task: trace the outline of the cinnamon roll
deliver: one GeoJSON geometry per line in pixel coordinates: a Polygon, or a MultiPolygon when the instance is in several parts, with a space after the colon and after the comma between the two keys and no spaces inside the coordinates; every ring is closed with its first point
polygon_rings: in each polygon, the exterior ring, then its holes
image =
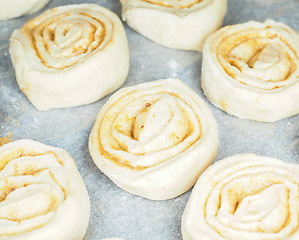
{"type": "Polygon", "coordinates": [[[20,88],[37,109],[42,110],[71,107],[91,103],[96,101],[120,87],[127,77],[129,65],[129,53],[127,39],[121,22],[115,14],[107,9],[95,4],[64,5],[47,11],[36,18],[29,21],[21,28],[14,32],[11,38],[10,52],[16,73],[16,77],[20,88]]]}
{"type": "Polygon", "coordinates": [[[201,50],[204,40],[213,32],[221,26],[227,10],[227,0],[120,0],[122,4],[122,18],[131,28],[153,41],[166,47],[178,49],[191,50],[201,50]]]}
{"type": "Polygon", "coordinates": [[[253,154],[243,154],[230,157],[216,163],[207,169],[200,177],[194,188],[183,215],[182,222],[182,231],[184,240],[216,240],[225,239],[254,240],[294,240],[299,238],[299,224],[298,220],[299,212],[299,165],[295,164],[289,164],[277,159],[273,158],[258,156],[253,154]]]}
{"type": "Polygon", "coordinates": [[[10,240],[69,240],[82,240],[85,234],[89,220],[90,210],[90,204],[87,190],[72,158],[65,150],[48,146],[31,140],[17,140],[0,147],[0,239],[10,240]]]}
{"type": "Polygon", "coordinates": [[[45,7],[45,5],[51,0],[25,0],[27,1],[21,0],[0,0],[0,20],[5,20],[31,14],[38,11],[43,8],[45,7]]]}
{"type": "Polygon", "coordinates": [[[166,79],[146,83],[122,89],[115,93],[101,109],[91,132],[89,140],[89,150],[94,161],[101,171],[107,175],[116,185],[131,193],[155,200],[162,200],[176,197],[191,188],[199,176],[214,160],[218,146],[218,134],[216,122],[211,112],[203,100],[185,84],[177,79],[166,79]]]}
{"type": "Polygon", "coordinates": [[[210,36],[205,43],[203,51],[203,60],[201,84],[205,94],[210,101],[216,106],[229,114],[240,118],[266,122],[273,122],[299,113],[299,35],[291,28],[283,24],[269,20],[264,23],[255,22],[253,21],[242,24],[227,26],[219,30],[210,36]]]}

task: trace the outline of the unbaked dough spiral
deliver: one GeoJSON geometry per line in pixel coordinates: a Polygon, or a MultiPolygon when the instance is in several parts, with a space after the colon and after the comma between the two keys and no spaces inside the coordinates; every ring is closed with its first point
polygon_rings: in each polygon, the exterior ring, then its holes
{"type": "Polygon", "coordinates": [[[21,89],[38,109],[45,110],[52,108],[68,107],[86,104],[96,101],[120,87],[127,77],[129,64],[129,56],[127,40],[122,24],[117,16],[109,10],[94,4],[80,4],[63,6],[49,10],[38,17],[27,22],[24,26],[13,33],[11,40],[11,46],[10,51],[16,72],[16,77],[21,89]]]}
{"type": "Polygon", "coordinates": [[[99,113],[97,119],[90,135],[89,145],[91,156],[99,168],[113,181],[119,186],[129,192],[151,199],[158,200],[176,197],[192,187],[201,172],[214,160],[218,146],[218,136],[216,123],[210,110],[200,97],[178,79],[168,79],[150,82],[122,89],[113,95],[103,107],[99,113]]]}
{"type": "Polygon", "coordinates": [[[208,36],[211,33],[218,29],[221,25],[227,9],[227,0],[120,0],[122,4],[122,18],[132,28],[146,37],[164,46],[172,48],[190,50],[201,50],[204,41],[208,36]]]}
{"type": "Polygon", "coordinates": [[[253,21],[242,24],[224,27],[209,37],[205,43],[203,52],[202,85],[204,92],[210,101],[216,106],[230,114],[241,118],[250,119],[258,121],[271,122],[279,120],[299,113],[299,35],[291,28],[283,24],[269,20],[264,23],[254,22],[253,21]]]}
{"type": "Polygon", "coordinates": [[[61,240],[72,239],[82,240],[85,234],[89,220],[90,210],[90,205],[87,190],[73,160],[67,152],[61,149],[55,148],[30,140],[19,140],[0,146],[0,239],[11,240],[9,239],[20,240],[61,240]]]}
{"type": "Polygon", "coordinates": [[[0,20],[5,20],[18,17],[25,15],[31,14],[38,11],[44,7],[51,0],[0,0],[0,20]]]}
{"type": "Polygon", "coordinates": [[[295,240],[299,238],[299,165],[286,163],[277,159],[259,156],[252,154],[243,154],[230,157],[216,163],[207,169],[200,177],[194,188],[183,215],[182,226],[183,240],[222,240],[226,239],[253,240],[295,240]]]}
{"type": "MultiPolygon", "coordinates": [[[[168,8],[169,8],[168,10],[173,11],[173,9],[177,9],[176,10],[180,9],[184,9],[185,13],[186,12],[190,11],[190,8],[197,8],[201,7],[201,8],[205,5],[211,3],[211,0],[140,0],[146,3],[152,4],[163,7],[168,8]]],[[[179,10],[178,13],[179,14],[180,14],[179,10]]],[[[167,12],[167,9],[165,9],[166,10],[167,12]]]]}

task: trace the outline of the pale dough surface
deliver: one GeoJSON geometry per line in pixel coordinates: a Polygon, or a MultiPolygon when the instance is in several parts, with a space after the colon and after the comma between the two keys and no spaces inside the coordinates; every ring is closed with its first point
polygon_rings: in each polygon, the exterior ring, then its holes
{"type": "Polygon", "coordinates": [[[16,78],[20,88],[36,108],[40,110],[45,110],[53,108],[64,108],[93,103],[120,87],[126,79],[129,67],[129,50],[126,35],[121,22],[117,15],[107,9],[95,4],[80,4],[78,5],[67,5],[48,10],[36,18],[29,21],[21,28],[15,31],[11,38],[10,53],[16,74],[16,78]]]}
{"type": "Polygon", "coordinates": [[[266,240],[294,240],[299,239],[299,225],[298,221],[299,211],[299,165],[286,163],[280,160],[273,158],[259,156],[252,154],[241,154],[229,157],[218,162],[209,167],[200,177],[193,190],[183,215],[182,222],[182,232],[184,240],[266,240]]]}
{"type": "Polygon", "coordinates": [[[227,0],[162,0],[120,0],[122,4],[122,18],[132,28],[139,33],[159,44],[171,48],[189,50],[201,50],[204,41],[208,36],[211,33],[217,30],[221,26],[227,10],[227,0]]]}
{"type": "Polygon", "coordinates": [[[43,8],[50,0],[0,0],[0,20],[5,20],[18,17],[36,12],[43,8]]]}
{"type": "Polygon", "coordinates": [[[263,23],[253,21],[242,24],[227,26],[219,30],[210,36],[205,43],[203,51],[202,80],[201,81],[202,87],[206,96],[215,106],[236,117],[264,122],[273,122],[299,113],[299,35],[291,28],[284,24],[269,20],[263,23]]]}
{"type": "Polygon", "coordinates": [[[48,146],[35,141],[26,140],[19,140],[3,145],[0,149],[0,223],[1,240],[83,240],[88,225],[90,213],[90,204],[88,194],[84,183],[77,169],[74,161],[71,157],[65,150],[48,146]]]}
{"type": "Polygon", "coordinates": [[[190,189],[196,181],[198,177],[214,160],[218,147],[218,132],[216,122],[206,103],[184,83],[177,79],[168,79],[155,81],[121,89],[112,96],[102,108],[99,113],[89,138],[89,150],[94,161],[101,171],[105,173],[113,182],[123,189],[131,193],[155,200],[162,200],[175,197],[190,189]]]}

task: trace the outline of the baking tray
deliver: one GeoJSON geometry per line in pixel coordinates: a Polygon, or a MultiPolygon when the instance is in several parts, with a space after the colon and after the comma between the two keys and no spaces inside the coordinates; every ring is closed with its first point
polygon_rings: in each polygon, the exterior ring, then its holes
{"type": "MultiPolygon", "coordinates": [[[[51,110],[44,112],[40,112],[35,109],[20,90],[16,82],[14,70],[9,55],[9,39],[14,29],[21,27],[26,21],[38,15],[43,11],[57,6],[75,3],[86,3],[82,0],[52,0],[46,8],[32,15],[6,21],[0,21],[0,138],[9,135],[11,140],[26,138],[36,140],[46,144],[66,149],[74,159],[87,187],[91,202],[91,217],[86,236],[87,240],[97,240],[110,237],[120,237],[127,240],[177,240],[182,239],[180,227],[182,214],[190,195],[191,191],[171,200],[161,201],[151,201],[128,193],[119,188],[102,173],[94,164],[89,154],[88,145],[88,138],[97,114],[110,95],[93,104],[72,108],[51,110]]],[[[174,77],[179,78],[194,89],[207,102],[217,121],[219,129],[219,148],[216,161],[235,154],[244,153],[251,153],[278,158],[286,162],[299,163],[299,115],[295,116],[273,123],[262,123],[235,118],[214,107],[205,99],[200,85],[202,54],[194,51],[184,51],[165,48],[147,39],[135,32],[124,24],[129,43],[131,60],[129,75],[123,87],[131,86],[140,83],[163,78],[174,77]]],[[[228,12],[222,25],[235,24],[251,20],[264,21],[270,18],[287,24],[299,32],[299,0],[228,0],[228,12]]],[[[118,0],[90,0],[89,3],[96,3],[108,8],[120,16],[121,12],[121,6],[118,0]]]]}

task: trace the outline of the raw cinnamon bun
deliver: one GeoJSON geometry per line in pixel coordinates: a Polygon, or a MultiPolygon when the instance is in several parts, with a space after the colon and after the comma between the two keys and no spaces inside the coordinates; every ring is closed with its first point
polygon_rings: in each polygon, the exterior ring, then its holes
{"type": "Polygon", "coordinates": [[[43,8],[45,7],[45,5],[51,0],[4,0],[0,0],[0,20],[5,20],[31,14],[38,11],[43,8]]]}
{"type": "Polygon", "coordinates": [[[21,28],[14,32],[11,38],[10,52],[15,69],[17,81],[21,89],[36,108],[40,110],[46,110],[52,108],[63,108],[92,103],[96,101],[120,87],[127,77],[129,65],[129,53],[127,39],[121,22],[115,14],[107,9],[95,4],[81,4],[79,5],[68,5],[55,8],[47,11],[36,18],[29,21],[21,28]]]}
{"type": "Polygon", "coordinates": [[[299,192],[299,165],[295,164],[289,164],[277,159],[273,158],[258,156],[253,154],[242,154],[226,158],[209,167],[200,177],[193,190],[183,215],[182,222],[183,240],[231,240],[235,239],[242,240],[295,240],[299,238],[299,224],[298,219],[299,213],[298,200],[299,192]]]}
{"type": "Polygon", "coordinates": [[[157,43],[170,48],[189,50],[201,50],[204,41],[209,35],[220,27],[227,10],[227,0],[120,0],[122,4],[122,18],[132,28],[139,33],[157,43]]]}
{"type": "Polygon", "coordinates": [[[266,122],[273,122],[299,113],[299,35],[291,28],[283,24],[269,20],[263,23],[253,21],[242,24],[227,26],[219,30],[210,36],[205,43],[203,53],[202,79],[201,80],[202,87],[206,96],[214,105],[228,113],[240,118],[266,122]]]}
{"type": "Polygon", "coordinates": [[[32,140],[19,140],[0,146],[0,239],[7,240],[71,240],[83,240],[89,220],[90,210],[90,204],[87,190],[72,158],[65,150],[48,146],[32,140]]]}
{"type": "Polygon", "coordinates": [[[214,160],[218,146],[218,134],[216,122],[211,112],[203,100],[185,84],[177,79],[165,79],[146,83],[122,89],[115,93],[101,109],[91,132],[89,142],[89,150],[94,161],[101,171],[105,173],[118,186],[131,193],[155,200],[161,200],[173,198],[185,192],[191,188],[199,176],[214,160]]]}

